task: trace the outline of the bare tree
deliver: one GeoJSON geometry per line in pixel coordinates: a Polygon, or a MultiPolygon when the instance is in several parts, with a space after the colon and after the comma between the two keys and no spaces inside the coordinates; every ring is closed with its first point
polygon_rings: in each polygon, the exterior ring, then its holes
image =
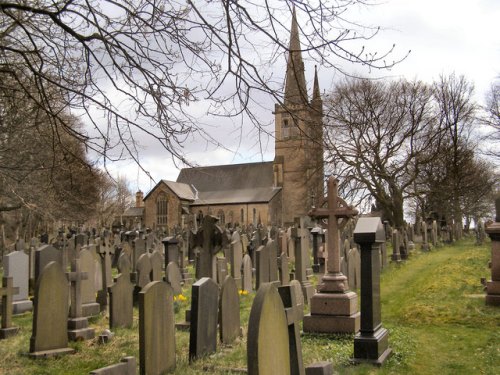
{"type": "Polygon", "coordinates": [[[220,1],[134,0],[38,0],[34,1],[0,1],[0,82],[7,76],[16,89],[23,91],[48,115],[47,125],[55,133],[65,132],[103,156],[104,160],[113,160],[127,155],[139,162],[136,140],[140,132],[156,138],[176,161],[185,161],[182,146],[187,137],[196,132],[215,144],[221,145],[186,108],[191,104],[205,106],[208,113],[221,116],[238,116],[245,113],[261,133],[267,131],[252,112],[252,103],[263,92],[281,102],[283,80],[275,77],[270,67],[288,48],[288,29],[292,6],[296,8],[301,27],[303,50],[326,67],[341,70],[341,60],[366,65],[374,69],[390,67],[396,62],[389,62],[393,47],[382,53],[371,53],[365,48],[351,47],[353,41],[372,39],[379,29],[361,27],[347,17],[347,9],[358,4],[370,4],[369,0],[356,0],[264,2],[225,0],[220,1]],[[55,107],[47,94],[56,90],[64,100],[64,108],[84,117],[83,122],[93,124],[92,129],[69,127],[59,105],[55,107]]]}
{"type": "Polygon", "coordinates": [[[433,116],[432,92],[430,87],[421,82],[411,82],[405,81],[389,82],[366,80],[348,80],[336,86],[332,95],[326,99],[327,128],[325,133],[326,147],[330,163],[335,167],[335,171],[349,186],[351,191],[361,199],[373,197],[375,206],[383,212],[385,218],[398,228],[402,227],[404,222],[403,207],[404,200],[409,194],[422,165],[429,162],[429,157],[423,153],[438,137],[440,130],[433,116]]]}
{"type": "Polygon", "coordinates": [[[486,98],[486,117],[483,122],[488,126],[488,131],[483,140],[486,150],[486,154],[496,159],[500,159],[500,81],[496,80],[491,86],[486,98]]]}
{"type": "Polygon", "coordinates": [[[130,205],[132,201],[132,194],[128,186],[128,182],[126,178],[122,176],[119,176],[115,179],[103,172],[101,172],[99,176],[99,199],[96,204],[97,208],[96,211],[98,216],[97,219],[97,224],[99,228],[111,226],[116,218],[121,216],[130,205]]]}

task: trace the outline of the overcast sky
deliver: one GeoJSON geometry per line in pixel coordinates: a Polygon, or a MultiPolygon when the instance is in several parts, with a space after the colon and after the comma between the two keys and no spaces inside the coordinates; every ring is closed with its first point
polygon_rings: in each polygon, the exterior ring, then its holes
{"type": "MultiPolygon", "coordinates": [[[[385,51],[396,43],[394,58],[404,56],[410,49],[411,52],[405,60],[389,71],[365,72],[356,67],[343,66],[347,71],[372,77],[385,76],[394,78],[403,77],[410,79],[419,79],[429,83],[438,78],[440,74],[447,75],[453,73],[464,76],[475,85],[477,102],[483,103],[485,94],[493,80],[500,76],[500,0],[381,0],[379,5],[374,7],[352,9],[358,22],[362,24],[382,27],[380,33],[366,44],[373,50],[385,51]]],[[[240,133],[238,119],[224,123],[224,133],[214,121],[210,131],[224,134],[222,140],[232,150],[226,150],[195,140],[185,146],[189,160],[199,165],[212,165],[253,162],[274,159],[274,139],[263,137],[258,143],[256,131],[246,128],[240,133]]],[[[161,179],[176,180],[178,172],[167,152],[153,145],[147,146],[149,140],[142,140],[143,146],[141,156],[142,165],[157,182],[152,181],[133,163],[124,162],[110,166],[111,173],[125,175],[130,182],[130,187],[133,191],[140,189],[146,193],[161,179]]],[[[328,91],[340,76],[319,66],[320,85],[322,91],[328,91]]],[[[305,60],[306,78],[311,83],[315,63],[305,60]]],[[[273,119],[272,108],[274,103],[270,103],[267,116],[266,109],[261,117],[270,123],[273,119]]],[[[286,68],[283,61],[283,73],[286,68]]]]}

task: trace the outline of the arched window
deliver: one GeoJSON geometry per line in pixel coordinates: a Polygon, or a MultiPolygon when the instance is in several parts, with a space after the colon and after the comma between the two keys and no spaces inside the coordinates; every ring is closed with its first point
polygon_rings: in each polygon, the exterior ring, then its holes
{"type": "Polygon", "coordinates": [[[240,219],[241,225],[247,224],[246,223],[244,219],[244,210],[242,207],[241,212],[241,219],[240,217],[241,221],[240,219]]]}
{"type": "Polygon", "coordinates": [[[252,220],[254,227],[257,223],[256,210],[256,209],[257,208],[253,208],[253,220],[252,220]]]}
{"type": "Polygon", "coordinates": [[[225,215],[223,210],[221,209],[219,210],[218,211],[217,216],[219,220],[219,224],[222,226],[225,225],[225,215]]]}
{"type": "Polygon", "coordinates": [[[232,226],[234,223],[234,217],[232,209],[231,212],[230,210],[228,215],[229,221],[229,222],[232,226]]]}
{"type": "Polygon", "coordinates": [[[157,206],[157,224],[160,225],[167,225],[168,217],[168,203],[167,196],[164,194],[160,194],[157,198],[156,204],[157,206]]]}

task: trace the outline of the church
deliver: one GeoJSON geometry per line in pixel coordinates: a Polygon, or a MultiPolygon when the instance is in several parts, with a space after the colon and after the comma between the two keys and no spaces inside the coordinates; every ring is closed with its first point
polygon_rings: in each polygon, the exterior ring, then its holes
{"type": "Polygon", "coordinates": [[[140,206],[142,226],[161,230],[181,226],[194,219],[199,223],[204,215],[213,215],[218,217],[220,226],[227,226],[256,224],[284,226],[292,224],[295,217],[305,215],[324,193],[322,103],[317,74],[315,69],[312,93],[310,101],[307,89],[295,10],[292,16],[292,22],[285,83],[284,102],[275,105],[275,156],[273,161],[253,163],[186,168],[182,169],[176,181],[161,180],[142,200],[142,194],[136,197],[136,211],[140,206]]]}

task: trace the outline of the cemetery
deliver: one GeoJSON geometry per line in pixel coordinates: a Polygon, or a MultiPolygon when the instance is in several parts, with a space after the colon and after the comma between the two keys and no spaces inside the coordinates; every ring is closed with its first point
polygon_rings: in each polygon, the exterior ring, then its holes
{"type": "MultiPolygon", "coordinates": [[[[103,140],[104,154],[117,145],[98,130],[97,140],[79,132],[79,122],[65,124],[65,109],[55,109],[55,127],[62,123],[81,144],[65,140],[61,150],[57,145],[50,154],[53,159],[73,160],[69,169],[59,166],[51,182],[61,195],[38,205],[23,198],[23,190],[3,186],[6,177],[0,173],[0,375],[44,374],[139,375],[182,374],[333,375],[333,374],[497,374],[500,368],[500,195],[498,191],[498,176],[491,165],[478,159],[464,139],[437,138],[458,124],[441,125],[444,116],[419,120],[443,104],[429,87],[401,81],[393,84],[347,81],[329,94],[320,91],[318,68],[310,76],[313,95],[309,98],[299,33],[309,26],[298,21],[297,10],[311,11],[307,5],[291,2],[285,12],[290,21],[283,92],[274,93],[274,160],[229,165],[190,165],[174,145],[189,137],[196,120],[186,120],[179,135],[174,128],[161,128],[168,152],[183,161],[176,181],[160,178],[145,195],[139,188],[134,201],[125,180],[120,185],[86,160],[87,147],[96,152],[103,140]],[[385,113],[357,113],[351,120],[351,95],[385,92],[394,101],[411,103],[399,114],[399,108],[384,109],[385,113]],[[391,114],[406,123],[394,131],[391,114]],[[106,184],[116,190],[105,205],[106,184]],[[17,207],[6,198],[21,201],[17,207]]],[[[92,16],[84,16],[73,8],[73,1],[56,10],[29,10],[42,18],[46,15],[68,33],[72,21],[83,25],[90,22],[98,31],[90,35],[71,33],[87,54],[111,53],[110,62],[95,63],[103,78],[130,73],[123,81],[134,86],[138,117],[157,107],[159,120],[169,123],[178,104],[181,114],[198,93],[175,86],[184,79],[177,63],[165,67],[158,57],[183,55],[160,45],[172,38],[189,52],[206,56],[209,72],[224,71],[204,49],[216,40],[229,50],[228,65],[233,64],[232,40],[236,28],[231,19],[245,19],[249,14],[239,3],[227,1],[228,44],[212,34],[221,31],[208,23],[192,2],[180,10],[170,9],[169,16],[183,27],[197,17],[201,20],[167,37],[163,33],[172,26],[162,22],[167,1],[132,10],[119,8],[125,15],[119,27],[104,12],[89,5],[92,16]],[[188,43],[192,30],[204,29],[209,42],[188,43]],[[162,90],[170,75],[173,97],[181,98],[166,105],[162,90]],[[91,23],[103,19],[117,29],[109,34],[91,23]],[[136,30],[133,25],[151,11],[151,25],[136,30]],[[134,36],[147,29],[147,44],[132,42],[134,36]],[[143,87],[133,81],[143,73],[147,84],[143,87]],[[127,66],[139,49],[137,67],[127,66]],[[68,8],[74,18],[68,25],[64,16],[68,8]],[[94,48],[92,43],[108,43],[107,48],[94,48]]],[[[110,119],[127,130],[118,129],[120,142],[134,137],[132,130],[145,120],[129,120],[94,78],[94,72],[87,72],[93,90],[85,92],[83,107],[89,115],[102,98],[110,119]]],[[[20,111],[14,98],[0,102],[1,124],[10,107],[20,111]]],[[[257,76],[245,82],[245,73],[237,79],[249,85],[265,82],[259,69],[251,69],[257,76]]],[[[198,68],[193,56],[180,58],[194,76],[198,68]]],[[[44,189],[26,177],[24,187],[44,196],[44,189]]],[[[214,96],[227,83],[217,75],[214,96]]],[[[51,75],[36,73],[38,86],[51,75]]],[[[374,53],[368,62],[371,68],[380,62],[374,53]]],[[[248,30],[252,32],[261,24],[249,21],[248,30]]],[[[347,54],[347,62],[361,56],[347,54]]],[[[238,91],[239,100],[251,101],[238,91]]],[[[44,163],[34,169],[46,172],[44,163]]],[[[136,144],[125,149],[143,150],[136,144]]],[[[330,42],[319,43],[325,51],[330,42]]],[[[79,88],[69,91],[77,97],[79,88]]]]}

